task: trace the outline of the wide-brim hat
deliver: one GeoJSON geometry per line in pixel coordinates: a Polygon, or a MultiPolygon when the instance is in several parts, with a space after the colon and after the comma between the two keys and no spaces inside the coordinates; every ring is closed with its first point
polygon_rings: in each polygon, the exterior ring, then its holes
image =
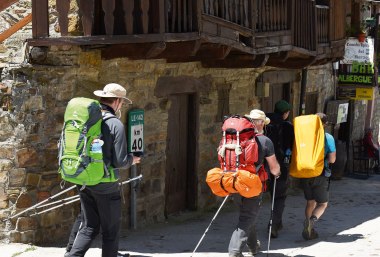
{"type": "Polygon", "coordinates": [[[258,109],[254,109],[249,113],[251,114],[247,114],[244,116],[254,120],[263,120],[266,126],[267,125],[270,123],[270,119],[267,117],[266,116],[264,112],[258,109]]]}
{"type": "Polygon", "coordinates": [[[111,84],[107,84],[103,89],[104,90],[97,90],[93,92],[96,96],[102,97],[106,97],[121,98],[126,100],[130,103],[128,104],[132,104],[132,101],[126,97],[126,92],[125,88],[120,85],[116,83],[109,83],[111,84]]]}

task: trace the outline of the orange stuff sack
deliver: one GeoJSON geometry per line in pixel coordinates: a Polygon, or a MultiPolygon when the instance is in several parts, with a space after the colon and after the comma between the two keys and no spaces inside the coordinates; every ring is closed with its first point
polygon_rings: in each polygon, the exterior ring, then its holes
{"type": "Polygon", "coordinates": [[[233,171],[222,171],[223,173],[221,180],[222,180],[221,184],[224,189],[225,190],[229,193],[238,193],[238,192],[235,188],[235,184],[237,177],[237,173],[233,171]]]}
{"type": "Polygon", "coordinates": [[[241,196],[248,198],[260,195],[262,191],[262,181],[261,181],[259,176],[248,171],[244,170],[238,170],[237,172],[235,184],[235,188],[241,196]]]}
{"type": "Polygon", "coordinates": [[[228,193],[224,188],[222,188],[221,180],[224,172],[219,168],[213,168],[207,172],[206,181],[206,182],[210,188],[213,193],[214,194],[221,197],[225,197],[225,196],[229,195],[229,191],[228,193]]]}
{"type": "Polygon", "coordinates": [[[238,193],[244,197],[250,198],[259,195],[262,191],[262,183],[260,179],[257,175],[245,170],[239,170],[235,172],[230,171],[226,171],[226,172],[219,168],[214,168],[209,170],[207,174],[206,181],[211,190],[215,195],[219,196],[224,197],[231,193],[238,193]]]}

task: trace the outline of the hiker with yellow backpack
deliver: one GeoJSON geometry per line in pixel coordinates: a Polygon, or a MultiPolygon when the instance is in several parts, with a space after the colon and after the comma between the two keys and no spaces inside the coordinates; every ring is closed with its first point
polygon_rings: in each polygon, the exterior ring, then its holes
{"type": "Polygon", "coordinates": [[[305,115],[294,118],[294,125],[295,139],[290,167],[290,175],[300,179],[300,184],[303,189],[305,198],[307,201],[305,212],[304,229],[303,227],[302,235],[305,240],[310,240],[318,238],[318,234],[315,230],[315,225],[327,208],[329,199],[329,187],[331,172],[329,164],[334,163],[336,159],[336,151],[335,142],[333,136],[325,132],[325,128],[327,124],[327,116],[323,113],[318,113],[315,115],[305,115]]]}

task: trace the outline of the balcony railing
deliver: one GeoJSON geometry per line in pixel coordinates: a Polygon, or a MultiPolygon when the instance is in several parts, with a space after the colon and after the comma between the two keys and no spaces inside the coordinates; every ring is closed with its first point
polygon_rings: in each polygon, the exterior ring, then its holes
{"type": "Polygon", "coordinates": [[[29,40],[30,45],[72,44],[86,45],[97,44],[123,44],[164,42],[168,43],[198,41],[202,43],[218,44],[250,54],[267,54],[295,49],[309,56],[316,56],[319,48],[345,39],[344,24],[345,15],[343,5],[344,0],[330,0],[330,6],[316,5],[315,0],[142,0],[138,1],[130,0],[95,0],[79,1],[79,11],[82,24],[82,36],[71,36],[68,29],[69,0],[56,0],[56,6],[60,30],[60,36],[49,36],[49,11],[48,0],[32,0],[33,12],[33,39],[29,40]]]}

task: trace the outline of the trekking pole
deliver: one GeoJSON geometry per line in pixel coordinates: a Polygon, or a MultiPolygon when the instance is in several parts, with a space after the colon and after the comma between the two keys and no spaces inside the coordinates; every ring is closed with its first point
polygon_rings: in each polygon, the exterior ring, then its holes
{"type": "Polygon", "coordinates": [[[275,197],[276,182],[277,178],[275,176],[273,187],[272,200],[271,207],[271,211],[269,227],[268,243],[267,250],[267,254],[266,256],[268,257],[269,253],[270,243],[271,238],[271,234],[273,218],[274,201],[275,197]]]}
{"type": "Polygon", "coordinates": [[[76,198],[79,198],[79,195],[75,195],[73,196],[59,200],[49,203],[48,203],[44,205],[37,206],[36,209],[44,208],[52,205],[59,204],[72,200],[76,198]]]}
{"type": "Polygon", "coordinates": [[[50,208],[36,213],[34,213],[30,215],[31,217],[34,216],[44,213],[45,213],[52,210],[62,207],[75,202],[80,200],[80,198],[78,197],[73,200],[66,202],[63,203],[63,204],[56,206],[50,208]]]}
{"type": "Polygon", "coordinates": [[[77,187],[76,186],[76,185],[73,186],[68,188],[52,196],[26,209],[25,210],[6,219],[4,220],[9,220],[17,217],[29,211],[34,209],[34,210],[39,206],[61,195],[77,187]]]}
{"type": "Polygon", "coordinates": [[[206,229],[204,233],[198,243],[193,251],[191,256],[189,257],[192,257],[195,253],[197,249],[201,243],[206,234],[212,223],[215,219],[223,206],[228,198],[230,196],[228,195],[227,195],[220,206],[216,213],[212,219],[210,223],[206,229]]]}
{"type": "Polygon", "coordinates": [[[141,173],[139,176],[129,179],[118,184],[123,185],[124,185],[129,183],[135,180],[142,179],[143,175],[141,173]]]}
{"type": "MultiPolygon", "coordinates": [[[[39,206],[36,206],[34,209],[42,208],[56,204],[61,203],[60,205],[54,206],[48,209],[38,212],[35,213],[29,216],[34,216],[45,213],[52,210],[65,206],[80,200],[80,199],[79,195],[76,195],[60,200],[54,202],[39,206]]],[[[143,178],[142,177],[142,175],[140,175],[136,177],[120,183],[118,184],[123,185],[129,183],[135,180],[143,178]]]]}

